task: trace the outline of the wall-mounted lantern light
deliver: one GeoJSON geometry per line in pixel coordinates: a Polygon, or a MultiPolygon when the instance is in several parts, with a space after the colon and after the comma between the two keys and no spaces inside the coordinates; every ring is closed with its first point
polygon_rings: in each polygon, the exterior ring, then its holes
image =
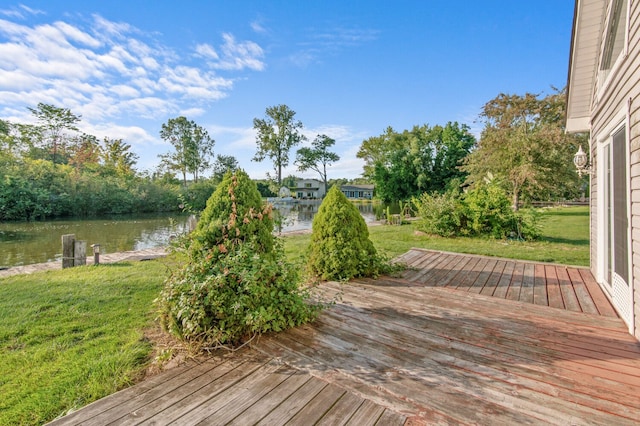
{"type": "Polygon", "coordinates": [[[582,146],[579,146],[578,152],[574,156],[573,161],[577,172],[580,177],[584,174],[592,174],[592,169],[587,154],[583,151],[582,146]]]}

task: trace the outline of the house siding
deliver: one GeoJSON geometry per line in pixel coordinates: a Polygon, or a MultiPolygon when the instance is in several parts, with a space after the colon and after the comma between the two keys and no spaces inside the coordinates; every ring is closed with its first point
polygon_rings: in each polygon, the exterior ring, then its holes
{"type": "MultiPolygon", "coordinates": [[[[592,137],[591,152],[594,168],[597,168],[597,137],[612,121],[621,110],[629,110],[628,137],[631,215],[631,256],[632,284],[634,289],[632,309],[635,313],[635,337],[640,339],[640,79],[637,71],[640,67],[640,1],[631,1],[627,54],[613,76],[605,92],[594,107],[591,133],[592,137]]],[[[596,178],[592,175],[591,182],[591,241],[597,242],[591,246],[591,264],[595,274],[597,266],[596,258],[598,247],[602,242],[597,240],[597,207],[599,203],[596,178]]]]}

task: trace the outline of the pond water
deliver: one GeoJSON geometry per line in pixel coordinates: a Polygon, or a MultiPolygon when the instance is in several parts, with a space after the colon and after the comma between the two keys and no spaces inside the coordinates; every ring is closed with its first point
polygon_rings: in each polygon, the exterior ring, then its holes
{"type": "MultiPolygon", "coordinates": [[[[172,237],[186,231],[188,216],[175,214],[167,215],[120,216],[101,219],[73,219],[37,222],[0,222],[0,268],[59,260],[62,258],[61,236],[67,234],[75,234],[76,239],[86,241],[88,246],[87,251],[90,256],[92,244],[100,244],[101,253],[109,253],[143,249],[166,245],[172,237]]],[[[282,232],[310,229],[313,217],[317,212],[320,202],[280,203],[274,206],[281,217],[278,229],[282,232]]],[[[370,222],[376,220],[376,211],[381,208],[379,204],[367,203],[355,203],[366,221],[370,222]]]]}

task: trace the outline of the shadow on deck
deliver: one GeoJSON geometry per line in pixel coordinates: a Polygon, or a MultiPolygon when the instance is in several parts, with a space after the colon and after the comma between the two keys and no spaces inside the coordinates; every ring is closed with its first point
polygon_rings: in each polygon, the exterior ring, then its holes
{"type": "Polygon", "coordinates": [[[339,302],[325,311],[315,323],[261,338],[253,347],[226,358],[213,358],[202,364],[190,364],[167,372],[90,405],[53,423],[58,424],[144,424],[255,424],[470,424],[637,424],[640,412],[640,345],[626,330],[586,269],[517,262],[482,257],[411,250],[402,259],[416,267],[401,278],[382,277],[377,280],[355,280],[345,285],[329,282],[320,287],[328,297],[338,297],[339,302]]]}

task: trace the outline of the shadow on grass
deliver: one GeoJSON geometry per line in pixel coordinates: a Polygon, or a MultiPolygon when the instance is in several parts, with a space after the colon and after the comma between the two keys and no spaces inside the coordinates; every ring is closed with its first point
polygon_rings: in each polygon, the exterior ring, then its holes
{"type": "MultiPolygon", "coordinates": [[[[133,266],[131,262],[129,261],[120,261],[122,262],[106,263],[101,263],[96,266],[100,267],[114,268],[123,267],[129,267],[133,266]]],[[[96,265],[88,265],[90,266],[94,266],[96,265]]]]}
{"type": "Polygon", "coordinates": [[[562,244],[577,246],[589,246],[590,242],[589,239],[573,239],[558,237],[542,237],[539,241],[562,244]]]}
{"type": "Polygon", "coordinates": [[[558,210],[548,214],[550,217],[555,216],[568,216],[585,217],[589,217],[589,212],[588,210],[584,211],[578,211],[571,209],[565,209],[563,210],[558,210]]]}

